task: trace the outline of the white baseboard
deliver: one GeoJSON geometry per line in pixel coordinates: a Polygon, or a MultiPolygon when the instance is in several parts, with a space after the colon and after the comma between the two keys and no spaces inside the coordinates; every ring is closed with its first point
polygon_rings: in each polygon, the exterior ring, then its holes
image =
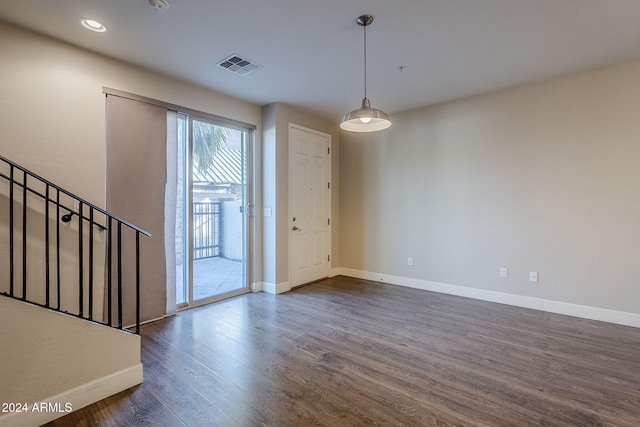
{"type": "Polygon", "coordinates": [[[330,278],[333,277],[337,276],[341,274],[340,271],[342,269],[338,268],[332,268],[329,276],[330,278]]]}
{"type": "MultiPolygon", "coordinates": [[[[145,324],[156,322],[156,321],[164,319],[169,316],[174,314],[176,313],[170,313],[172,314],[162,316],[160,317],[144,321],[141,321],[140,324],[141,326],[145,324]]],[[[125,326],[124,329],[126,329],[129,331],[135,331],[135,324],[130,324],[132,325],[125,326]]]]}
{"type": "Polygon", "coordinates": [[[263,288],[264,292],[270,293],[273,294],[280,294],[291,290],[291,287],[290,282],[284,282],[277,284],[263,282],[263,288]]]}
{"type": "Polygon", "coordinates": [[[251,286],[251,291],[255,293],[264,291],[264,282],[253,282],[251,286]]]}
{"type": "Polygon", "coordinates": [[[89,405],[139,384],[143,382],[143,368],[142,363],[87,383],[36,403],[32,402],[26,402],[28,411],[9,413],[0,416],[0,427],[26,427],[42,425],[89,405]],[[38,409],[42,403],[45,410],[48,403],[49,409],[41,412],[32,410],[36,404],[38,409]],[[52,408],[57,410],[49,412],[52,408]],[[70,411],[67,405],[70,404],[70,411]]]}
{"type": "Polygon", "coordinates": [[[640,314],[600,308],[513,294],[429,281],[346,268],[339,268],[339,274],[346,276],[413,288],[465,297],[543,311],[624,325],[636,327],[640,327],[640,314]]]}

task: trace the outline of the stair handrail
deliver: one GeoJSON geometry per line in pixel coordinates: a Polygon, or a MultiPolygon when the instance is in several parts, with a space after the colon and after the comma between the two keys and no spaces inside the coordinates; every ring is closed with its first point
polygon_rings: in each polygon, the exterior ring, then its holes
{"type": "MultiPolygon", "coordinates": [[[[42,177],[23,167],[1,155],[0,154],[0,159],[6,163],[37,179],[45,184],[78,201],[84,205],[97,211],[113,219],[146,236],[151,237],[152,234],[109,212],[76,195],[53,183],[42,177]]],[[[47,197],[32,189],[27,188],[27,190],[43,198],[47,197]]],[[[73,215],[77,215],[77,212],[65,206],[63,206],[65,210],[69,211],[73,215]]],[[[0,173],[1,177],[9,180],[10,177],[0,173]]],[[[24,186],[18,182],[17,185],[24,186]]],[[[90,218],[82,217],[87,220],[90,218]]]]}
{"type": "Polygon", "coordinates": [[[123,287],[122,254],[122,224],[135,232],[135,333],[139,334],[140,330],[140,235],[151,237],[151,233],[93,204],[1,155],[0,160],[10,167],[9,177],[0,171],[0,177],[8,181],[9,187],[9,215],[10,219],[9,234],[10,245],[9,292],[0,292],[0,294],[32,304],[94,322],[123,330],[123,313],[124,309],[122,294],[123,287]],[[45,200],[45,241],[46,255],[45,290],[46,303],[42,304],[27,298],[27,216],[27,193],[33,194],[45,200]],[[79,293],[78,315],[62,309],[61,302],[60,225],[58,221],[70,222],[74,214],[78,216],[78,281],[79,293]],[[108,233],[107,251],[104,255],[106,265],[107,321],[93,319],[93,287],[94,271],[93,225],[108,233]],[[22,250],[22,293],[14,292],[14,196],[14,186],[21,187],[23,195],[22,250]],[[50,232],[49,228],[50,214],[49,202],[56,206],[56,240],[57,306],[50,305],[50,232]],[[85,251],[83,247],[84,233],[83,226],[85,220],[90,224],[89,233],[88,266],[89,264],[88,284],[85,284],[85,277],[83,272],[85,251]],[[45,185],[45,195],[29,186],[27,176],[45,185]],[[77,211],[62,204],[60,200],[61,193],[78,203],[77,211]],[[107,226],[94,222],[94,211],[103,214],[107,221],[107,226]],[[112,295],[113,273],[117,279],[117,295],[112,295]],[[116,311],[117,321],[113,320],[112,312],[113,298],[116,298],[116,311]],[[16,169],[22,173],[22,182],[18,181],[14,176],[16,169]],[[112,226],[116,222],[116,238],[113,238],[112,226]],[[115,266],[113,260],[113,248],[117,248],[115,266]],[[88,316],[84,315],[84,304],[88,303],[88,316]],[[60,208],[70,212],[61,216],[60,208]],[[51,188],[56,196],[54,200],[49,193],[51,188]],[[88,289],[88,299],[84,295],[85,285],[88,289]],[[89,218],[84,215],[85,206],[89,213],[89,218]]]}

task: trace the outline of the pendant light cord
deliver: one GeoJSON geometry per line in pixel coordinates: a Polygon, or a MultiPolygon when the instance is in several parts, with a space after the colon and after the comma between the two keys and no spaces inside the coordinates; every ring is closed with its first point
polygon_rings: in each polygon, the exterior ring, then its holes
{"type": "Polygon", "coordinates": [[[365,22],[363,26],[364,28],[364,97],[366,100],[367,96],[367,48],[366,43],[367,39],[366,34],[366,28],[367,24],[365,19],[365,22]]]}

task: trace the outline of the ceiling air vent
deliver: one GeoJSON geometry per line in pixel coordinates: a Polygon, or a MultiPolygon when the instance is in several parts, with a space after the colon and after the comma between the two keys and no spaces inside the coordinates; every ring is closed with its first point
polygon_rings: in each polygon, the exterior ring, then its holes
{"type": "Polygon", "coordinates": [[[217,65],[232,72],[243,76],[260,67],[261,66],[237,55],[231,55],[231,56],[219,62],[217,65]]]}

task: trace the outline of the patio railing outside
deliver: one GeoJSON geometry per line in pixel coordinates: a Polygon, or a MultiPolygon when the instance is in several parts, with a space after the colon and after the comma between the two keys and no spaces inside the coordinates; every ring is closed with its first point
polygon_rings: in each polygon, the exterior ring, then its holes
{"type": "Polygon", "coordinates": [[[194,232],[193,237],[193,259],[196,260],[221,256],[221,233],[222,227],[221,202],[193,202],[193,209],[194,232]]]}

